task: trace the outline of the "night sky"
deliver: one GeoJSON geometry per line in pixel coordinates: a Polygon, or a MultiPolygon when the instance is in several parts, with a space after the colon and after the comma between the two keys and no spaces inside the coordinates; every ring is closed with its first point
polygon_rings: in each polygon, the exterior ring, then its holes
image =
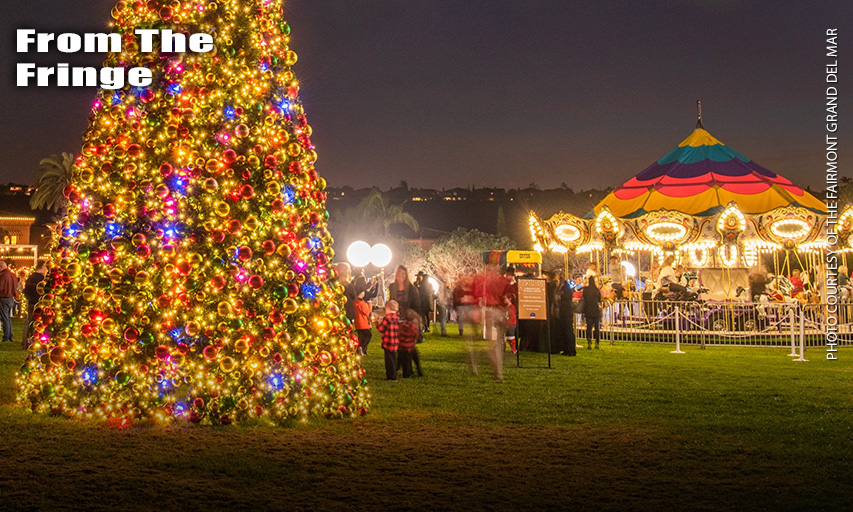
{"type": "MultiPolygon", "coordinates": [[[[300,55],[295,70],[302,83],[302,98],[319,152],[318,170],[332,186],[395,186],[403,179],[411,186],[446,188],[461,186],[523,187],[533,182],[546,189],[565,183],[575,189],[615,187],[654,162],[689,135],[695,124],[695,100],[702,99],[705,127],[720,140],[764,166],[804,186],[823,189],[824,151],[825,29],[840,28],[842,140],[853,140],[853,66],[853,2],[698,0],[645,1],[489,0],[291,0],[285,8],[293,30],[291,47],[300,55]]],[[[4,0],[0,8],[2,69],[0,140],[4,155],[0,163],[0,182],[29,183],[40,159],[55,152],[78,152],[94,90],[83,88],[16,88],[13,63],[37,60],[14,52],[15,28],[62,32],[105,31],[113,0],[4,0]]],[[[99,64],[101,55],[48,57],[43,63],[99,64]]],[[[850,175],[853,147],[848,145],[842,164],[842,173],[850,175]]]]}

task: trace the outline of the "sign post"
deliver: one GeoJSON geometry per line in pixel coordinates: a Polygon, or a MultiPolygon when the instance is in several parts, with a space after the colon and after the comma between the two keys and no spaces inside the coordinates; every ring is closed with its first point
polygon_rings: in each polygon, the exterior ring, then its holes
{"type": "MultiPolygon", "coordinates": [[[[545,321],[548,347],[548,368],[551,368],[551,353],[550,324],[548,317],[548,302],[546,290],[546,280],[537,278],[522,277],[517,279],[518,287],[518,320],[530,320],[545,321]]],[[[517,358],[517,367],[520,367],[520,350],[516,352],[517,358]]]]}

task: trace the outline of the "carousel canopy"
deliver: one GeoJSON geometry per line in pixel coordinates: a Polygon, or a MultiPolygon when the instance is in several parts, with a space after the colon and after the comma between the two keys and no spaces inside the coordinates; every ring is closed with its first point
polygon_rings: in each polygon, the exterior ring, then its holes
{"type": "Polygon", "coordinates": [[[763,214],[779,207],[790,206],[801,207],[820,214],[826,214],[825,205],[811,194],[796,186],[789,180],[759,165],[722,143],[701,127],[701,121],[695,131],[667,155],[612,192],[594,208],[595,215],[606,205],[617,218],[634,218],[659,210],[669,210],[700,217],[711,216],[722,212],[731,201],[735,201],[744,214],[763,214]]]}

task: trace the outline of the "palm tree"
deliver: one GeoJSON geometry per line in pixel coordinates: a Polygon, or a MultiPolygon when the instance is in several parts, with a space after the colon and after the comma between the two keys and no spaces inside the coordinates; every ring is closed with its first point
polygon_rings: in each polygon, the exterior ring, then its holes
{"type": "Polygon", "coordinates": [[[389,236],[390,226],[397,224],[404,224],[410,227],[413,231],[418,231],[419,225],[415,218],[410,214],[404,211],[403,204],[395,205],[389,204],[387,199],[383,193],[377,188],[373,188],[370,192],[360,203],[358,207],[363,219],[367,222],[371,224],[374,229],[382,228],[385,238],[389,236]]]}
{"type": "Polygon", "coordinates": [[[35,191],[30,199],[30,205],[32,209],[51,209],[55,212],[63,211],[67,205],[67,199],[64,194],[64,189],[71,183],[74,160],[73,155],[63,152],[61,156],[52,154],[49,158],[42,159],[36,172],[38,177],[35,186],[35,191]]]}

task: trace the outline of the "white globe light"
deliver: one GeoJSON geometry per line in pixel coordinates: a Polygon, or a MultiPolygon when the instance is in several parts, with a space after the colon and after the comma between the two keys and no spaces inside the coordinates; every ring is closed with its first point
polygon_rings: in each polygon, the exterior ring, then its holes
{"type": "Polygon", "coordinates": [[[629,262],[625,261],[624,261],[620,263],[625,269],[626,274],[630,277],[635,277],[636,275],[636,270],[634,266],[634,265],[629,262]]]}
{"type": "Polygon", "coordinates": [[[374,266],[382,268],[387,266],[391,261],[392,257],[392,253],[389,247],[384,244],[375,244],[370,251],[370,261],[374,266]]]}
{"type": "Polygon", "coordinates": [[[357,241],[352,243],[347,250],[347,259],[354,267],[363,267],[368,265],[371,261],[372,249],[368,243],[361,241],[357,241]]]}
{"type": "Polygon", "coordinates": [[[433,277],[429,276],[431,277],[426,278],[432,287],[433,292],[438,292],[439,288],[439,284],[437,280],[433,277]]]}

